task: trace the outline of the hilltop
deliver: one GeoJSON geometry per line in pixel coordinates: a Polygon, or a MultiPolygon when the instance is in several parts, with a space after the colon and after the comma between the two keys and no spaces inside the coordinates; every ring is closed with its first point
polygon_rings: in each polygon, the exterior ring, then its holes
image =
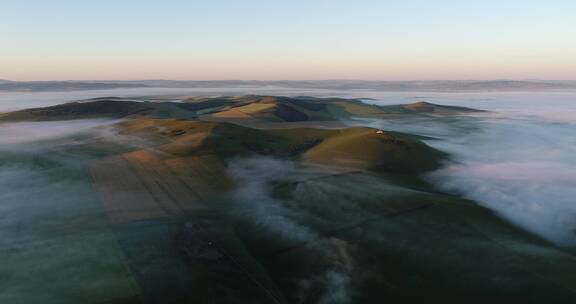
{"type": "Polygon", "coordinates": [[[118,118],[137,117],[194,119],[241,123],[246,122],[260,122],[267,123],[317,121],[336,121],[358,117],[394,117],[400,115],[444,115],[473,113],[482,111],[468,108],[440,105],[424,102],[403,105],[383,106],[369,105],[358,99],[333,98],[266,96],[250,95],[246,96],[201,97],[186,98],[180,102],[172,102],[159,99],[127,99],[112,97],[99,98],[63,104],[49,107],[28,109],[4,114],[0,114],[0,121],[39,121],[96,118],[118,118]]]}
{"type": "Polygon", "coordinates": [[[227,123],[165,119],[136,119],[119,124],[122,133],[147,137],[162,143],[155,149],[174,157],[183,157],[205,155],[213,155],[224,159],[240,156],[260,155],[292,159],[300,161],[334,167],[385,172],[415,173],[428,171],[439,167],[441,161],[445,159],[446,155],[407,135],[393,132],[385,132],[370,128],[356,127],[332,130],[305,128],[277,129],[269,130],[255,129],[227,123]]]}
{"type": "Polygon", "coordinates": [[[8,113],[0,114],[0,121],[48,121],[99,118],[119,118],[142,117],[169,118],[179,118],[192,119],[197,117],[196,112],[204,108],[213,106],[213,103],[209,102],[200,104],[194,104],[170,102],[152,102],[145,100],[130,100],[113,97],[106,97],[62,104],[48,107],[27,109],[8,113]]]}
{"type": "Polygon", "coordinates": [[[380,107],[388,114],[446,114],[444,115],[453,114],[478,113],[486,112],[486,111],[464,107],[456,106],[439,105],[423,101],[413,103],[409,104],[397,105],[386,106],[380,107]]]}

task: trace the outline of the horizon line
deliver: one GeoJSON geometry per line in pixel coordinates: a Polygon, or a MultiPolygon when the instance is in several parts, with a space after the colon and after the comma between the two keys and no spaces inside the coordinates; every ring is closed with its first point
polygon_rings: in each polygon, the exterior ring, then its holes
{"type": "Polygon", "coordinates": [[[65,79],[43,80],[16,80],[5,78],[0,78],[0,81],[17,82],[99,82],[103,81],[110,82],[125,82],[132,81],[136,82],[153,81],[204,81],[219,82],[232,81],[255,82],[271,82],[282,81],[287,82],[312,81],[344,81],[379,82],[437,82],[441,81],[452,82],[475,82],[498,81],[536,82],[553,82],[576,81],[576,79],[527,79],[501,78],[479,79],[403,79],[393,80],[361,79],[344,79],[340,78],[332,79],[65,79]]]}

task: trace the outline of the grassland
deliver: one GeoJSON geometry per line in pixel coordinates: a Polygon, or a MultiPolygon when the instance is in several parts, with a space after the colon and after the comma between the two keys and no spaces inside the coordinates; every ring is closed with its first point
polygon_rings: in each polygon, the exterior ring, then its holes
{"type": "MultiPolygon", "coordinates": [[[[147,189],[134,188],[133,192],[144,193],[154,200],[152,213],[139,218],[121,217],[121,222],[128,223],[138,219],[155,220],[177,218],[206,224],[208,238],[217,244],[223,260],[217,267],[194,256],[189,261],[199,277],[191,282],[208,284],[208,291],[218,284],[227,286],[223,295],[203,294],[208,298],[226,301],[238,297],[273,303],[316,302],[333,292],[324,280],[312,281],[308,287],[301,287],[300,282],[331,275],[342,276],[351,282],[349,299],[358,303],[380,303],[382,299],[405,302],[434,299],[450,303],[469,301],[472,294],[480,303],[497,299],[510,299],[516,301],[541,301],[549,297],[561,301],[573,299],[572,282],[576,265],[570,256],[547,243],[509,225],[487,210],[469,201],[435,191],[418,177],[419,173],[435,168],[446,156],[407,136],[393,133],[380,133],[368,128],[353,128],[341,130],[313,129],[289,129],[259,130],[223,123],[174,120],[136,120],[121,124],[122,132],[160,138],[153,151],[139,151],[124,155],[132,172],[147,189]],[[265,186],[272,195],[266,198],[256,196],[243,203],[235,194],[246,186],[229,173],[229,166],[239,159],[255,156],[274,157],[299,164],[298,174],[272,178],[265,186]],[[258,224],[257,220],[237,214],[256,212],[261,204],[279,204],[298,215],[289,220],[300,229],[305,229],[312,236],[301,239],[277,230],[273,224],[258,224]],[[232,291],[239,283],[255,293],[250,296],[232,291]],[[246,272],[257,278],[254,282],[246,272]]],[[[110,206],[122,205],[120,201],[141,201],[124,197],[110,206]]],[[[126,180],[121,174],[111,173],[116,178],[126,180]]],[[[112,214],[121,211],[109,209],[112,214]]]]}
{"type": "Polygon", "coordinates": [[[106,303],[211,303],[407,303],[411,302],[476,303],[496,302],[519,303],[569,303],[575,301],[576,262],[568,249],[558,248],[507,223],[487,209],[455,195],[439,192],[420,176],[439,167],[449,156],[432,148],[411,135],[360,127],[320,128],[313,125],[355,116],[384,118],[401,115],[451,115],[469,110],[428,104],[401,105],[387,108],[365,105],[356,100],[257,96],[240,97],[191,98],[182,103],[147,102],[138,104],[124,101],[114,106],[102,100],[4,115],[4,121],[71,119],[103,116],[125,119],[114,126],[119,135],[139,139],[140,145],[114,149],[102,143],[68,147],[76,153],[89,154],[89,181],[97,194],[125,271],[121,272],[125,282],[128,273],[135,286],[127,299],[106,299],[106,303]]]}

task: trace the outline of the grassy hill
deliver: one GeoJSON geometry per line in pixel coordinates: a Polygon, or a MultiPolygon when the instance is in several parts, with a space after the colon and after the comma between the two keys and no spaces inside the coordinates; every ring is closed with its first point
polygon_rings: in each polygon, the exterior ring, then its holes
{"type": "Polygon", "coordinates": [[[463,107],[457,106],[452,106],[440,105],[421,101],[415,103],[400,105],[382,106],[381,109],[390,114],[442,114],[447,115],[454,114],[477,113],[486,112],[486,111],[463,107]]]}
{"type": "MultiPolygon", "coordinates": [[[[206,288],[188,297],[195,299],[205,297],[229,302],[246,297],[243,292],[249,291],[259,295],[253,302],[268,303],[272,297],[280,303],[300,302],[304,296],[312,304],[322,296],[333,292],[323,278],[330,275],[343,276],[352,282],[352,303],[381,303],[382,299],[400,302],[430,300],[459,303],[473,295],[480,299],[475,303],[504,298],[526,303],[529,299],[563,301],[575,299],[571,291],[576,265],[567,254],[499,219],[496,215],[471,201],[436,191],[418,175],[437,166],[446,156],[405,134],[382,132],[368,128],[348,128],[340,130],[312,129],[287,129],[259,130],[228,123],[168,119],[140,119],[126,120],[118,126],[122,134],[149,138],[154,145],[95,163],[91,171],[95,185],[103,194],[106,211],[111,221],[120,227],[136,226],[126,238],[132,243],[138,234],[141,242],[163,250],[163,259],[183,259],[176,253],[172,257],[173,246],[193,247],[183,262],[191,268],[190,284],[205,284],[206,288]],[[298,166],[283,174],[267,176],[276,169],[249,163],[251,179],[266,177],[262,194],[234,175],[234,162],[260,155],[288,161],[298,166]],[[304,240],[292,235],[293,224],[306,232],[304,240]],[[205,228],[191,232],[182,227],[200,222],[205,228]],[[208,242],[217,243],[216,249],[197,251],[208,242]],[[136,223],[146,223],[147,232],[143,235],[136,223]],[[210,293],[215,283],[221,288],[216,295],[210,293]],[[202,255],[218,256],[217,263],[202,255]],[[300,282],[312,279],[310,285],[302,286],[300,282]],[[251,277],[242,275],[249,270],[251,277]]],[[[135,278],[158,284],[167,279],[165,270],[135,278]]],[[[150,264],[139,253],[126,257],[133,263],[150,264]]]]}
{"type": "Polygon", "coordinates": [[[191,105],[168,102],[143,102],[129,101],[110,98],[104,99],[91,100],[83,102],[74,102],[53,106],[41,108],[35,108],[0,114],[0,121],[50,121],[79,119],[100,118],[123,118],[139,116],[155,117],[159,117],[195,118],[194,110],[198,107],[191,105]]]}
{"type": "Polygon", "coordinates": [[[440,152],[418,141],[408,139],[398,134],[382,133],[370,128],[351,128],[338,131],[339,135],[331,136],[304,153],[303,158],[307,160],[325,164],[333,164],[358,168],[368,168],[401,172],[421,172],[434,169],[439,167],[439,161],[445,156],[440,152]]]}
{"type": "Polygon", "coordinates": [[[138,138],[137,145],[95,153],[107,146],[95,143],[75,151],[91,155],[88,181],[99,195],[100,209],[113,234],[119,257],[129,279],[139,286],[139,296],[125,301],[138,304],[141,297],[163,303],[168,299],[175,303],[309,303],[330,302],[335,293],[351,303],[413,302],[484,303],[505,299],[509,303],[570,303],[575,300],[576,264],[572,255],[509,224],[487,209],[455,195],[439,192],[420,176],[440,166],[448,157],[410,135],[360,127],[333,129],[311,128],[250,128],[237,123],[242,120],[256,120],[279,126],[302,121],[323,121],[360,116],[388,118],[406,115],[450,115],[475,111],[470,109],[422,103],[381,107],[363,104],[360,100],[304,97],[243,96],[236,97],[190,98],[178,103],[151,99],[141,102],[109,97],[39,109],[33,109],[4,114],[1,119],[5,121],[76,119],[100,117],[123,118],[116,126],[119,135],[138,138]]]}
{"type": "Polygon", "coordinates": [[[254,154],[299,159],[309,162],[336,167],[344,167],[368,170],[411,173],[428,171],[438,167],[445,155],[423,143],[402,134],[382,132],[369,128],[350,128],[339,130],[330,130],[303,128],[271,130],[254,129],[228,123],[157,119],[139,119],[125,122],[121,124],[124,133],[148,137],[160,138],[163,143],[156,149],[169,154],[179,156],[214,154],[224,157],[254,154]]]}
{"type": "Polygon", "coordinates": [[[156,100],[147,98],[139,100],[135,99],[124,99],[112,97],[99,98],[78,102],[73,102],[49,107],[28,109],[4,114],[0,114],[0,121],[40,121],[94,118],[115,118],[138,117],[169,118],[198,119],[237,123],[246,122],[262,122],[269,123],[315,121],[334,121],[356,117],[393,117],[399,115],[443,115],[481,112],[477,110],[460,107],[438,105],[422,102],[406,105],[384,106],[368,105],[356,99],[301,97],[261,96],[253,95],[248,96],[199,97],[185,99],[181,102],[168,102],[161,99],[156,100]]]}
{"type": "Polygon", "coordinates": [[[334,119],[327,110],[327,106],[331,101],[327,99],[296,97],[292,98],[287,97],[267,96],[243,96],[229,98],[237,103],[210,116],[221,119],[252,119],[271,122],[288,122],[317,120],[332,120],[334,119]]]}

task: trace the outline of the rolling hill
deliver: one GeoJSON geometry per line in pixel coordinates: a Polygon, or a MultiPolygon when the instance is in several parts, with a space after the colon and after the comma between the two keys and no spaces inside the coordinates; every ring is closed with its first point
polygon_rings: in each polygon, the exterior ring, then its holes
{"type": "Polygon", "coordinates": [[[282,122],[325,121],[336,121],[358,117],[395,117],[399,115],[447,115],[477,113],[483,111],[461,107],[439,105],[423,102],[403,105],[383,106],[378,106],[366,104],[357,99],[301,97],[262,96],[250,95],[248,96],[236,96],[205,98],[188,98],[180,102],[170,102],[159,99],[126,99],[111,97],[99,98],[67,103],[49,107],[28,109],[9,113],[0,114],[0,121],[40,121],[82,119],[91,118],[118,118],[139,117],[162,118],[196,119],[238,123],[249,122],[275,123],[282,122]]]}
{"type": "MultiPolygon", "coordinates": [[[[295,122],[332,121],[354,117],[398,118],[425,115],[435,116],[474,113],[472,109],[423,103],[380,107],[365,104],[358,100],[331,98],[256,96],[189,98],[177,103],[149,97],[140,101],[110,97],[3,114],[0,118],[3,122],[46,121],[103,117],[118,119],[112,139],[97,136],[95,141],[71,141],[59,146],[75,156],[89,154],[86,166],[74,166],[83,172],[73,178],[87,183],[97,197],[97,215],[105,218],[123,275],[139,287],[133,297],[105,303],[141,303],[141,298],[152,298],[159,303],[316,303],[323,296],[329,297],[346,285],[351,303],[396,303],[438,301],[446,303],[489,302],[504,298],[517,303],[544,302],[572,303],[574,299],[576,265],[573,256],[506,222],[482,206],[453,194],[438,192],[422,175],[441,166],[450,157],[411,135],[362,127],[343,127],[335,129],[293,127],[295,122]],[[252,128],[242,122],[257,121],[268,127],[252,128]],[[130,139],[138,139],[136,145],[130,145],[130,139]]],[[[50,156],[49,150],[33,157],[38,160],[50,156]]],[[[54,218],[64,210],[55,206],[54,218]]],[[[98,272],[107,273],[106,269],[97,264],[98,272]]],[[[83,197],[73,203],[82,205],[83,197]]]]}
{"type": "Polygon", "coordinates": [[[486,112],[486,111],[475,109],[457,106],[452,106],[440,105],[422,101],[414,103],[400,105],[384,106],[380,107],[387,113],[392,114],[426,114],[447,115],[454,114],[477,113],[486,112]]]}
{"type": "Polygon", "coordinates": [[[120,123],[122,133],[154,138],[161,143],[156,149],[169,155],[180,157],[206,155],[217,155],[224,158],[254,155],[273,156],[293,159],[335,167],[341,167],[388,172],[416,173],[428,171],[437,168],[446,155],[410,137],[402,134],[385,132],[370,128],[362,128],[356,127],[337,130],[330,130],[303,128],[264,130],[250,128],[228,123],[209,122],[166,119],[138,119],[120,123]]]}

